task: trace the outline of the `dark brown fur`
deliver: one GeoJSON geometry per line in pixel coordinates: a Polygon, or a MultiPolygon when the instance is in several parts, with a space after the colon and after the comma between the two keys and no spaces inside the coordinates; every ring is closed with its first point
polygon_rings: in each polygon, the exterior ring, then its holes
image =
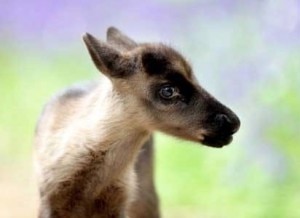
{"type": "Polygon", "coordinates": [[[141,151],[136,162],[135,167],[137,174],[137,178],[138,184],[137,191],[136,200],[134,200],[130,208],[129,217],[136,218],[156,218],[160,217],[159,200],[156,193],[154,182],[154,154],[153,141],[152,136],[143,146],[141,151]]]}

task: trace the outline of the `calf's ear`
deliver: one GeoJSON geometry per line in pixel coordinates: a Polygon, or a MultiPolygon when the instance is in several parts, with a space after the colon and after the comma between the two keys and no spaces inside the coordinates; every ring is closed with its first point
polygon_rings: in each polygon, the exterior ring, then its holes
{"type": "Polygon", "coordinates": [[[115,27],[109,27],[107,31],[107,42],[110,44],[123,51],[128,51],[134,49],[136,46],[137,48],[137,43],[133,40],[127,36],[115,27]]]}
{"type": "Polygon", "coordinates": [[[128,76],[129,74],[133,72],[133,63],[128,57],[124,57],[120,52],[110,45],[96,38],[87,32],[83,37],[83,40],[87,48],[92,60],[99,71],[109,77],[115,77],[120,78],[128,76]]]}

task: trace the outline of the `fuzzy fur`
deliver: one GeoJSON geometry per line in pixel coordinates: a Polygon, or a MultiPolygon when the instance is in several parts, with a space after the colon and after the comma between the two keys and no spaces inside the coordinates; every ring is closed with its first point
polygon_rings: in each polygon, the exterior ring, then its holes
{"type": "Polygon", "coordinates": [[[187,61],[175,50],[162,44],[140,44],[136,43],[115,28],[109,28],[107,34],[107,43],[97,39],[88,33],[83,38],[94,65],[105,75],[100,81],[89,84],[74,86],[53,97],[46,105],[37,126],[35,138],[36,168],[40,194],[40,205],[39,218],[159,218],[159,204],[154,185],[152,133],[157,130],[182,138],[216,147],[220,147],[230,142],[232,134],[238,130],[240,124],[236,115],[229,109],[215,99],[199,85],[187,61]],[[172,85],[177,93],[172,99],[166,99],[161,96],[161,90],[166,85],[172,85]]]}

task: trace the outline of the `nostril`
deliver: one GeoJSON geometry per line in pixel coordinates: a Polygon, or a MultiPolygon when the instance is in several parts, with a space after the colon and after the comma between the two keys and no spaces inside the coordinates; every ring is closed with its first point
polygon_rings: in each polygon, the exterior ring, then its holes
{"type": "Polygon", "coordinates": [[[227,125],[231,123],[231,122],[227,115],[223,114],[217,114],[215,118],[216,123],[221,127],[227,126],[227,125]]]}
{"type": "Polygon", "coordinates": [[[232,119],[228,116],[224,114],[217,114],[215,118],[215,121],[218,126],[224,131],[230,134],[234,134],[239,128],[240,124],[239,123],[241,122],[235,122],[235,119],[232,118],[232,119]]]}

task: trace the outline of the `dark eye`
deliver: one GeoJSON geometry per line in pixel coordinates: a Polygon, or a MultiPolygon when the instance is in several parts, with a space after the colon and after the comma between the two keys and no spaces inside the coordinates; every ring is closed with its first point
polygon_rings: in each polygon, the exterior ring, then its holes
{"type": "Polygon", "coordinates": [[[172,98],[177,95],[178,95],[177,89],[175,87],[168,85],[166,85],[162,87],[159,92],[160,96],[166,99],[168,99],[172,98]]]}

